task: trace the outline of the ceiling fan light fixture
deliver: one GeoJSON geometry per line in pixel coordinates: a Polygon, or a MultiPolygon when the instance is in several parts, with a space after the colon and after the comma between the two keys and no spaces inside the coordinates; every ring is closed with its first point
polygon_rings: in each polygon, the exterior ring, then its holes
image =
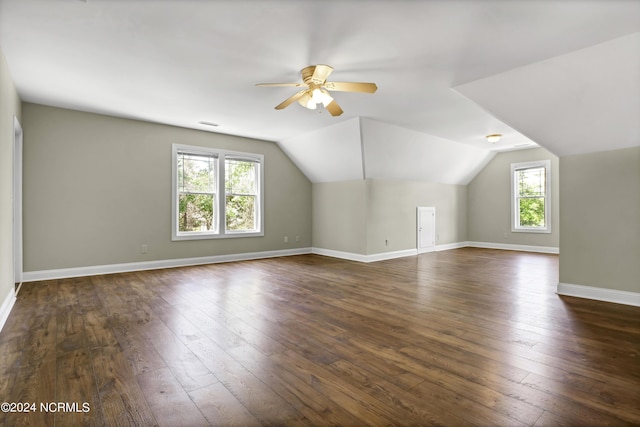
{"type": "Polygon", "coordinates": [[[322,102],[323,100],[323,95],[320,89],[318,88],[314,88],[316,89],[313,89],[311,97],[313,102],[316,104],[318,104],[322,102]]]}
{"type": "Polygon", "coordinates": [[[311,96],[309,92],[307,91],[298,99],[298,103],[304,107],[309,109],[308,104],[311,100],[311,96]]]}
{"type": "Polygon", "coordinates": [[[502,134],[495,133],[497,134],[490,134],[486,136],[487,141],[491,143],[495,143],[501,140],[502,134]]]}
{"type": "Polygon", "coordinates": [[[333,103],[333,99],[329,93],[329,92],[323,89],[322,91],[321,89],[321,101],[324,107],[325,107],[331,103],[332,101],[333,103]]]}
{"type": "Polygon", "coordinates": [[[309,90],[304,93],[298,100],[299,104],[308,109],[315,110],[318,103],[322,103],[324,96],[319,89],[314,89],[313,91],[309,90]]]}

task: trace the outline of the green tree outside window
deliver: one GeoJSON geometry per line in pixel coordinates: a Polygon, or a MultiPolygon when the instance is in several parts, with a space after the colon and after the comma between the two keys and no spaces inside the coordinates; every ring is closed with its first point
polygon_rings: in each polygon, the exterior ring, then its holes
{"type": "Polygon", "coordinates": [[[546,171],[544,167],[541,168],[535,168],[516,170],[516,178],[518,185],[518,199],[519,225],[523,227],[535,227],[537,228],[545,226],[545,210],[546,188],[546,171]]]}

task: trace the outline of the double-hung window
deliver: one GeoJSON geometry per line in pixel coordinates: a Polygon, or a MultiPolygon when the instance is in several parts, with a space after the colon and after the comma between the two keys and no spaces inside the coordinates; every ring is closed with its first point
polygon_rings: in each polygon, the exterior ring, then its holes
{"type": "Polygon", "coordinates": [[[256,210],[258,199],[258,187],[257,172],[260,164],[257,161],[240,157],[227,156],[225,160],[225,201],[226,229],[228,233],[239,232],[256,231],[256,210]]]}
{"type": "Polygon", "coordinates": [[[263,236],[263,166],[264,160],[263,155],[173,144],[173,158],[172,240],[183,240],[234,237],[263,236]]]}
{"type": "Polygon", "coordinates": [[[550,189],[551,165],[549,160],[521,163],[515,163],[511,165],[512,211],[512,232],[538,232],[547,233],[551,232],[550,221],[550,189]]]}
{"type": "Polygon", "coordinates": [[[217,154],[195,151],[179,151],[176,159],[177,173],[177,230],[181,233],[217,233],[217,185],[216,181],[217,175],[217,154]]]}

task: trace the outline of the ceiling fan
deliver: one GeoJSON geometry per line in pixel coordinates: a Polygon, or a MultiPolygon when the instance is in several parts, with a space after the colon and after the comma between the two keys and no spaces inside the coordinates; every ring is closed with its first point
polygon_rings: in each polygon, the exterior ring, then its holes
{"type": "Polygon", "coordinates": [[[281,86],[304,87],[304,88],[275,107],[276,110],[284,109],[295,101],[297,101],[306,108],[315,110],[318,104],[323,104],[327,111],[333,116],[338,116],[342,114],[343,110],[331,96],[328,91],[374,93],[377,89],[376,83],[350,82],[327,82],[326,80],[332,72],[333,68],[327,65],[321,64],[305,67],[301,72],[303,83],[264,83],[256,84],[256,86],[281,86]]]}

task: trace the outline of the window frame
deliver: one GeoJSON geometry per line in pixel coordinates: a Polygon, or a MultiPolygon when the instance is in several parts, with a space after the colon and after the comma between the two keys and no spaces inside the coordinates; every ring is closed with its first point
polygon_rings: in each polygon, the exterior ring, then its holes
{"type": "Polygon", "coordinates": [[[172,241],[234,238],[264,236],[264,155],[213,148],[180,144],[172,144],[172,192],[171,225],[172,241]],[[177,166],[179,153],[209,156],[215,157],[216,167],[216,200],[215,209],[217,214],[215,230],[199,232],[181,232],[178,225],[179,217],[179,205],[178,170],[177,166]],[[240,230],[226,231],[226,189],[225,160],[228,156],[236,160],[244,160],[253,162],[257,164],[256,181],[256,189],[255,230],[246,231],[240,230]]]}
{"type": "Polygon", "coordinates": [[[224,222],[225,228],[225,232],[230,235],[233,234],[239,234],[256,233],[256,231],[248,230],[226,230],[227,225],[226,216],[227,197],[230,195],[235,196],[251,196],[256,198],[254,203],[256,220],[255,218],[256,225],[256,229],[260,230],[260,223],[258,218],[259,214],[260,200],[261,200],[260,195],[261,190],[259,185],[262,181],[258,176],[262,168],[261,163],[256,159],[245,156],[239,157],[229,153],[225,155],[224,164],[224,169],[222,173],[224,174],[224,183],[222,183],[221,187],[224,191],[223,195],[224,199],[221,201],[221,205],[224,206],[224,215],[222,219],[224,222]],[[234,161],[249,162],[256,165],[256,173],[255,194],[233,193],[227,193],[226,168],[226,160],[234,161]]]}
{"type": "Polygon", "coordinates": [[[524,162],[511,164],[511,231],[522,233],[551,233],[551,160],[540,160],[538,161],[524,162]],[[545,168],[545,178],[544,211],[545,227],[533,227],[520,225],[519,199],[520,200],[518,183],[516,177],[518,171],[529,169],[536,169],[539,168],[545,168]]]}

